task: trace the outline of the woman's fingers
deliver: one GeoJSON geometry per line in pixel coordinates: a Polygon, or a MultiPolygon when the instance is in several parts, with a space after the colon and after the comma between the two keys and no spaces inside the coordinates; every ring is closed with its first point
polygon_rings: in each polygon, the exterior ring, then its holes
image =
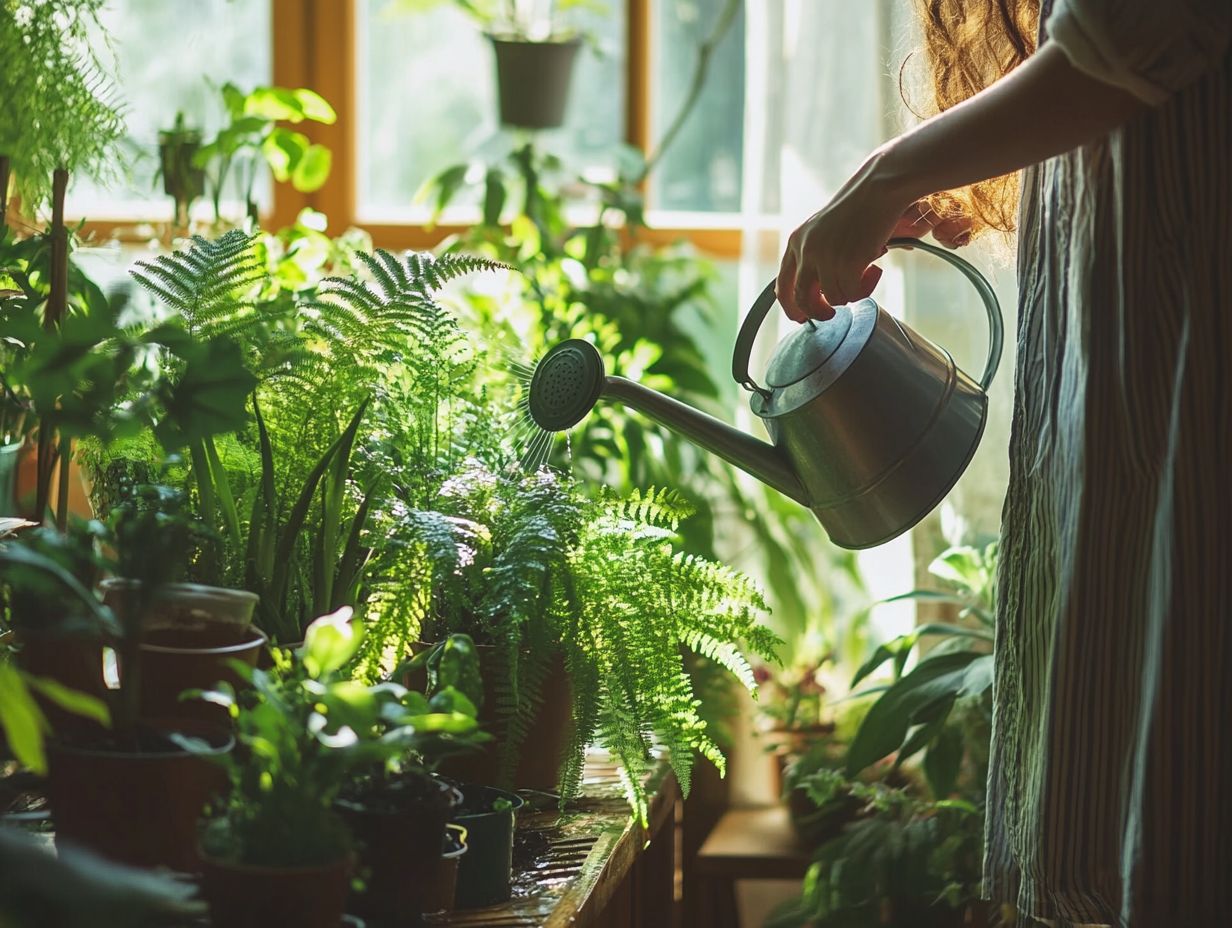
{"type": "Polygon", "coordinates": [[[933,226],[932,233],[935,239],[941,244],[951,248],[963,247],[970,242],[973,225],[971,218],[967,216],[957,216],[939,222],[933,226]]]}
{"type": "Polygon", "coordinates": [[[783,308],[786,315],[793,321],[803,323],[808,317],[798,308],[795,296],[796,277],[798,261],[794,245],[790,240],[788,248],[782,260],[775,287],[776,297],[783,308]]]}
{"type": "Polygon", "coordinates": [[[936,214],[932,210],[924,201],[917,201],[907,208],[897,222],[892,233],[892,237],[909,237],[918,238],[928,234],[933,227],[932,220],[936,218],[936,214]]]}

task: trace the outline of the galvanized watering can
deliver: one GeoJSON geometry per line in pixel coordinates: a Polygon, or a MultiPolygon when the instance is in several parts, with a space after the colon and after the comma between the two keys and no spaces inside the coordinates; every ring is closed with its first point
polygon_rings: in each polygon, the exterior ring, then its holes
{"type": "Polygon", "coordinates": [[[761,385],[748,372],[753,343],[775,299],[773,282],[764,290],[744,321],[734,346],[732,377],[751,393],[750,408],[763,420],[772,443],[764,442],[688,405],[624,378],[606,375],[600,355],[591,344],[573,338],[554,347],[537,365],[530,385],[529,406],[533,421],[548,431],[563,431],[582,421],[600,398],[618,401],[691,440],[811,509],[835,544],[854,550],[883,544],[911,528],[936,507],[961,476],[977,448],[987,417],[987,391],[996,371],[1002,350],[1003,326],[998,301],[986,279],[966,261],[946,249],[912,239],[894,239],[887,247],[920,249],[946,260],[974,285],[985,305],[989,327],[989,347],[984,371],[977,382],[957,367],[949,354],[897,320],[870,299],[836,307],[833,319],[807,322],[778,345],[761,385]]]}

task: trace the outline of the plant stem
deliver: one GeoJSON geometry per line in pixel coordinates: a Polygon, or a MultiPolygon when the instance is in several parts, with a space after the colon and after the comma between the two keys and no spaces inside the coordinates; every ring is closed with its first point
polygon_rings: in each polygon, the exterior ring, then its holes
{"type": "MultiPolygon", "coordinates": [[[[52,222],[50,232],[50,290],[44,313],[44,329],[57,328],[65,316],[67,306],[67,285],[68,262],[67,235],[64,225],[64,203],[68,179],[68,170],[60,166],[53,174],[52,222]]],[[[50,500],[51,478],[56,456],[53,429],[49,428],[49,410],[40,410],[39,438],[36,462],[37,488],[36,497],[37,517],[40,521],[45,518],[50,500]]],[[[67,489],[67,460],[62,460],[61,491],[63,496],[67,489]]],[[[67,519],[67,512],[57,515],[57,525],[67,519]]]]}
{"type": "Polygon", "coordinates": [[[0,155],[0,233],[2,233],[6,227],[9,177],[10,177],[10,158],[6,155],[0,155]]]}
{"type": "Polygon", "coordinates": [[[677,138],[699,100],[707,79],[714,54],[731,27],[742,4],[742,0],[729,0],[721,11],[710,35],[698,46],[696,60],[689,89],[676,115],[664,133],[654,152],[647,157],[637,183],[643,183],[677,138]]]}
{"type": "Polygon", "coordinates": [[[56,509],[56,526],[62,532],[66,531],[67,527],[69,504],[70,475],[72,456],[72,439],[66,435],[60,435],[60,448],[58,456],[60,465],[58,495],[56,509]]]}

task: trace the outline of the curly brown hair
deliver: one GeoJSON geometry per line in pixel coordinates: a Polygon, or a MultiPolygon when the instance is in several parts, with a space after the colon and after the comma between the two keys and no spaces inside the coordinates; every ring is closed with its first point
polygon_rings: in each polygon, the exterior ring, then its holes
{"type": "MultiPolygon", "coordinates": [[[[1026,60],[1034,52],[1041,0],[916,0],[923,31],[923,50],[931,79],[932,101],[926,112],[915,111],[920,117],[941,112],[980,92],[1026,60]]],[[[985,181],[963,189],[935,194],[926,201],[941,216],[967,215],[973,220],[973,234],[990,227],[1007,233],[1014,230],[1018,199],[1018,177],[1016,173],[985,181]]]]}

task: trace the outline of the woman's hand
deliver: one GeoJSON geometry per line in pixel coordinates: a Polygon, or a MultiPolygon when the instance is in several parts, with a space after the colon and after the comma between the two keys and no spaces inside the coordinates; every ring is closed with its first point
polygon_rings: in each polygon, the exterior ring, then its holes
{"type": "Polygon", "coordinates": [[[900,192],[901,187],[885,175],[881,153],[875,153],[828,204],[792,233],[782,261],[775,292],[788,317],[800,323],[808,318],[829,319],[835,306],[868,297],[881,277],[881,269],[871,263],[885,253],[888,240],[894,237],[921,237],[931,232],[940,243],[955,248],[970,240],[971,222],[966,216],[943,220],[922,203],[900,192]]]}

